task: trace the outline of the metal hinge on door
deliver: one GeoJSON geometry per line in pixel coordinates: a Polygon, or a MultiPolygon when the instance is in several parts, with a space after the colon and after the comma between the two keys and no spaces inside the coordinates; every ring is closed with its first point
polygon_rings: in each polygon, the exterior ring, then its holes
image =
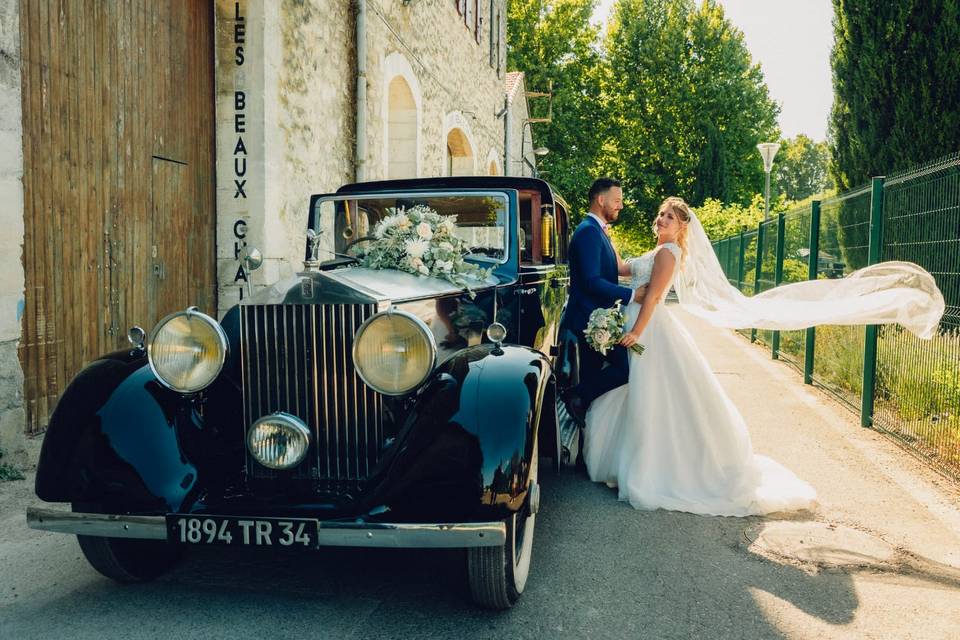
{"type": "MultiPolygon", "coordinates": [[[[165,276],[165,268],[163,263],[159,261],[155,261],[153,265],[153,273],[157,278],[159,280],[164,280],[165,276]]],[[[151,257],[156,260],[158,256],[158,249],[157,245],[152,245],[151,250],[151,257]]]]}

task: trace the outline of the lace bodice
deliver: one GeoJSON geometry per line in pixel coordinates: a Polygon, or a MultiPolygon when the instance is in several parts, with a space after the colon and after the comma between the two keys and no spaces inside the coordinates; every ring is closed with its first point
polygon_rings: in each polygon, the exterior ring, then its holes
{"type": "Polygon", "coordinates": [[[674,270],[674,276],[680,264],[681,252],[680,247],[673,243],[665,243],[652,250],[645,253],[637,258],[630,260],[631,272],[631,287],[636,288],[640,286],[645,285],[650,282],[655,256],[659,250],[665,248],[671,251],[676,259],[674,270]]]}

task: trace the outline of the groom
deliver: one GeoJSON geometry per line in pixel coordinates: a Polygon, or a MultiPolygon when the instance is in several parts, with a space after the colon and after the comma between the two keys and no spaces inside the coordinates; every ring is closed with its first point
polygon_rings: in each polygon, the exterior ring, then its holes
{"type": "Polygon", "coordinates": [[[591,312],[596,309],[612,307],[618,299],[624,306],[632,300],[640,302],[644,293],[643,287],[635,291],[618,283],[618,259],[607,233],[608,226],[617,219],[622,208],[622,191],[619,181],[606,177],[595,180],[589,191],[589,212],[576,229],[570,242],[569,254],[570,290],[562,325],[574,333],[578,340],[580,383],[565,392],[563,399],[571,416],[583,427],[587,409],[592,401],[608,391],[627,383],[629,370],[627,350],[618,344],[604,356],[588,345],[584,334],[591,312]]]}

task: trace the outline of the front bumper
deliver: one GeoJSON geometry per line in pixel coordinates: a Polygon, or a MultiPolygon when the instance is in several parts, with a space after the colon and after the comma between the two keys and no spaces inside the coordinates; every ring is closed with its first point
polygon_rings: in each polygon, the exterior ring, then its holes
{"type": "MultiPolygon", "coordinates": [[[[333,522],[317,520],[317,538],[320,546],[381,547],[404,548],[452,548],[504,546],[506,538],[506,528],[503,522],[425,524],[353,522],[333,522]]],[[[169,539],[165,516],[149,516],[75,513],[37,507],[28,507],[26,514],[28,526],[33,529],[90,536],[160,540],[169,539]]]]}

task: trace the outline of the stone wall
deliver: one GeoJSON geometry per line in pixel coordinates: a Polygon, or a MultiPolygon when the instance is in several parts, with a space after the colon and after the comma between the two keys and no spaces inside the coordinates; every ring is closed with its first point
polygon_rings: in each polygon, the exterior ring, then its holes
{"type": "Polygon", "coordinates": [[[24,306],[24,274],[22,265],[23,223],[23,194],[22,183],[23,167],[20,65],[19,0],[0,0],[0,228],[4,229],[0,237],[0,254],[3,260],[3,268],[0,272],[0,448],[7,450],[13,460],[22,462],[25,455],[24,440],[23,375],[18,358],[17,347],[21,337],[21,318],[24,306]]]}
{"type": "Polygon", "coordinates": [[[525,79],[521,73],[508,97],[509,101],[509,109],[510,147],[508,157],[508,166],[505,171],[506,175],[521,176],[532,176],[534,172],[532,168],[536,166],[536,157],[533,153],[532,127],[536,124],[524,124],[530,116],[526,94],[527,89],[525,79]],[[526,157],[526,162],[522,161],[526,157]]]}
{"type": "MultiPolygon", "coordinates": [[[[255,286],[264,286],[301,267],[310,194],[330,192],[354,180],[356,133],[356,0],[240,0],[217,0],[218,246],[219,307],[221,315],[237,301],[248,277],[255,286]],[[247,153],[246,198],[236,198],[236,92],[241,87],[248,99],[244,109],[249,139],[243,138],[247,153]],[[238,252],[244,241],[260,248],[267,266],[252,274],[241,273],[238,252]],[[237,5],[243,18],[243,43],[237,44],[237,5]],[[237,46],[244,46],[244,64],[237,65],[237,46]],[[244,237],[239,239],[236,228],[239,220],[244,237]]],[[[403,142],[393,147],[415,156],[403,165],[414,165],[420,177],[447,174],[447,138],[450,133],[468,142],[472,156],[457,159],[458,173],[488,174],[491,157],[503,158],[504,120],[495,116],[504,103],[504,70],[490,65],[490,0],[481,2],[484,21],[479,44],[460,16],[453,0],[421,0],[409,6],[395,0],[367,0],[367,83],[365,180],[387,179],[389,168],[390,83],[399,76],[406,82],[416,109],[416,142],[409,141],[408,113],[392,121],[404,120],[403,142]]],[[[505,0],[494,0],[501,12],[505,0]]]]}

